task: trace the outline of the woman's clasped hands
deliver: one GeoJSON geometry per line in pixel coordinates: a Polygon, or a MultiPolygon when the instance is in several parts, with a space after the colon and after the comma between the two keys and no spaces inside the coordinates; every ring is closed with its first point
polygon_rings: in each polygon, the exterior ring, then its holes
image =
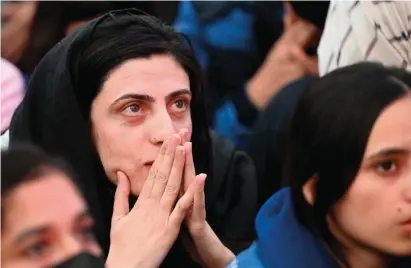
{"type": "Polygon", "coordinates": [[[191,144],[188,140],[188,132],[184,129],[179,134],[175,134],[168,138],[162,145],[159,153],[150,170],[148,177],[136,202],[130,211],[129,205],[130,179],[123,171],[117,171],[117,182],[110,235],[111,243],[106,265],[109,268],[113,267],[132,268],[159,267],[178,236],[183,222],[185,221],[190,234],[193,240],[196,254],[199,262],[205,267],[224,267],[234,256],[220,241],[207,223],[205,217],[204,187],[206,174],[195,175],[195,170],[191,144]]]}

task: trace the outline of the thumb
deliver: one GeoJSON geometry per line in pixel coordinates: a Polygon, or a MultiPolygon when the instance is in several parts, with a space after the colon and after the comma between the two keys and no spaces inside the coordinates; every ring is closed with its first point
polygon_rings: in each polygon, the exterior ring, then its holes
{"type": "Polygon", "coordinates": [[[124,172],[118,170],[117,175],[117,186],[114,199],[113,213],[112,218],[112,223],[123,217],[129,213],[129,203],[128,199],[130,192],[130,184],[129,180],[124,172]]]}

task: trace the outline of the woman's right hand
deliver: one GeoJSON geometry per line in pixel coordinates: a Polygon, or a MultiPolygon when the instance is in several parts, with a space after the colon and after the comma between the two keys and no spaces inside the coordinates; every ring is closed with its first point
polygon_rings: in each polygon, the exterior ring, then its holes
{"type": "Polygon", "coordinates": [[[182,222],[189,211],[194,201],[194,193],[203,187],[204,178],[200,176],[191,184],[188,190],[175,204],[181,186],[185,159],[185,151],[179,135],[174,135],[162,145],[159,154],[152,167],[137,201],[133,208],[129,210],[128,198],[130,191],[130,181],[123,172],[118,172],[118,183],[115,198],[110,236],[111,240],[110,248],[106,264],[110,268],[134,268],[159,267],[177,237],[179,233],[182,222]]]}

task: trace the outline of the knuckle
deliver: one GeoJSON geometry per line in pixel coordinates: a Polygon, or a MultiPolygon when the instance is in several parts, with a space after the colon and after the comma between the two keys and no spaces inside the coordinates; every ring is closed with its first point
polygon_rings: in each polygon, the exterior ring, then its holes
{"type": "Polygon", "coordinates": [[[165,189],[165,193],[169,195],[173,195],[177,194],[178,190],[178,188],[174,185],[167,185],[165,189]]]}
{"type": "Polygon", "coordinates": [[[163,155],[166,153],[167,147],[166,146],[162,146],[160,149],[160,154],[164,154],[163,155]]]}
{"type": "Polygon", "coordinates": [[[150,177],[155,177],[157,172],[158,171],[154,169],[150,169],[149,174],[150,177]]]}
{"type": "Polygon", "coordinates": [[[166,150],[165,155],[170,157],[173,156],[174,156],[174,151],[172,150],[166,150]]]}
{"type": "Polygon", "coordinates": [[[155,180],[158,182],[165,183],[167,180],[167,175],[165,173],[161,172],[157,172],[155,176],[155,180]]]}
{"type": "Polygon", "coordinates": [[[173,166],[178,169],[182,169],[184,166],[184,162],[180,160],[176,161],[174,161],[173,166]]]}

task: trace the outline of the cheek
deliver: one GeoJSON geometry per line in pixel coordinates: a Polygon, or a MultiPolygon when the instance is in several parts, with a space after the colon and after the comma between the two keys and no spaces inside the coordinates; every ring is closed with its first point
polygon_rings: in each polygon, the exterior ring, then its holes
{"type": "Polygon", "coordinates": [[[174,122],[175,133],[176,132],[177,133],[182,129],[184,128],[188,130],[188,134],[189,140],[191,140],[192,132],[192,125],[191,118],[186,119],[181,121],[178,121],[174,122]]]}
{"type": "Polygon", "coordinates": [[[112,182],[116,182],[116,172],[120,170],[125,172],[128,174],[132,173],[141,166],[141,153],[144,149],[144,137],[141,136],[142,133],[139,127],[130,127],[119,124],[108,123],[106,124],[97,125],[94,129],[94,137],[96,148],[103,166],[107,175],[112,182]],[[140,148],[139,150],[135,148],[140,148]]]}

